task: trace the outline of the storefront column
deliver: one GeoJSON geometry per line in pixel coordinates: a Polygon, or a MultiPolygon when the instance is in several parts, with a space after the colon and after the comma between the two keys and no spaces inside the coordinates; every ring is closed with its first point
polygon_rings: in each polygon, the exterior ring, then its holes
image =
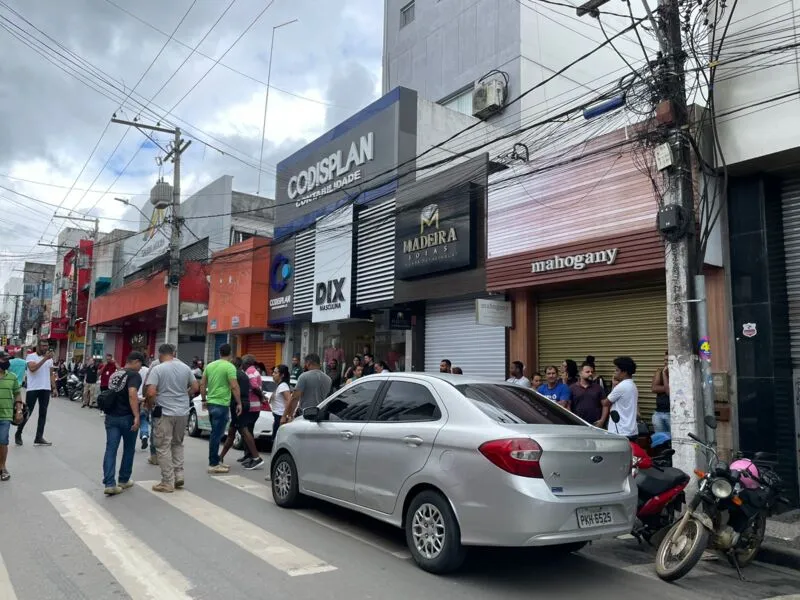
{"type": "Polygon", "coordinates": [[[513,307],[513,327],[508,330],[508,362],[520,359],[526,367],[526,376],[531,378],[538,365],[536,326],[536,305],[533,292],[529,290],[514,290],[509,294],[513,307]]]}

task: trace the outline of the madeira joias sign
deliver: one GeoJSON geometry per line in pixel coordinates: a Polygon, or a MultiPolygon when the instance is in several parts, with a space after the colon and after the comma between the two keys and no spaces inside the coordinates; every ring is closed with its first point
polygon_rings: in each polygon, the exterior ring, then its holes
{"type": "Polygon", "coordinates": [[[567,269],[571,269],[581,271],[594,265],[614,265],[618,255],[618,248],[610,248],[597,251],[579,253],[563,256],[556,255],[550,258],[531,262],[531,273],[543,273],[567,269]]]}
{"type": "Polygon", "coordinates": [[[374,159],[374,133],[371,131],[351,142],[346,150],[339,149],[290,177],[286,188],[288,197],[295,202],[295,207],[300,207],[320,197],[344,188],[363,179],[360,167],[374,159]]]}

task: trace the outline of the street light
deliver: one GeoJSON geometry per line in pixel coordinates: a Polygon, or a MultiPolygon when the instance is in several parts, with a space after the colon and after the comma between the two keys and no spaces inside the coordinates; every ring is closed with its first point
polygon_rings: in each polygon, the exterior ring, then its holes
{"type": "Polygon", "coordinates": [[[299,19],[294,19],[275,26],[273,26],[271,40],[268,68],[268,73],[265,97],[265,105],[263,118],[261,146],[259,163],[259,167],[257,191],[257,196],[260,192],[260,187],[262,171],[264,143],[265,139],[267,115],[270,89],[271,73],[275,34],[276,30],[299,21],[299,19]]]}

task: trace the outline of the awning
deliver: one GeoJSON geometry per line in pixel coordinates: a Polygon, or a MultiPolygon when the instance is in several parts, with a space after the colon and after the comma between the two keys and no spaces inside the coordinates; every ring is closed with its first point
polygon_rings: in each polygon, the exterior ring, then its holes
{"type": "MultiPolygon", "coordinates": [[[[167,305],[168,291],[166,285],[166,271],[161,271],[143,279],[135,281],[95,299],[92,304],[90,314],[90,326],[95,326],[113,323],[135,315],[156,309],[167,305]]],[[[208,303],[209,285],[206,278],[205,267],[199,262],[186,263],[180,285],[180,302],[208,303]]]]}

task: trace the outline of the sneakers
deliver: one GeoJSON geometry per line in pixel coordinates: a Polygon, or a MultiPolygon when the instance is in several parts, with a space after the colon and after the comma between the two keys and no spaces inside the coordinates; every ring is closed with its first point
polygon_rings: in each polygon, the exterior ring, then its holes
{"type": "Polygon", "coordinates": [[[132,481],[128,481],[123,483],[121,482],[119,483],[119,487],[123,489],[123,490],[132,488],[134,486],[134,482],[132,481]]]}
{"type": "Polygon", "coordinates": [[[39,439],[34,441],[34,446],[41,447],[48,447],[53,445],[52,443],[42,438],[39,439]]]}
{"type": "Polygon", "coordinates": [[[252,458],[247,461],[243,462],[242,465],[245,470],[254,470],[260,468],[264,463],[263,459],[260,457],[253,459],[252,458]]]}
{"type": "Polygon", "coordinates": [[[180,489],[184,487],[185,483],[184,479],[176,479],[175,482],[175,486],[174,484],[175,489],[180,489]]]}
{"type": "Polygon", "coordinates": [[[222,474],[227,473],[231,470],[227,465],[219,464],[215,466],[211,466],[207,469],[209,474],[222,474]]]}
{"type": "Polygon", "coordinates": [[[4,482],[9,480],[11,476],[9,472],[5,469],[3,469],[0,473],[0,481],[4,482]]]}
{"type": "Polygon", "coordinates": [[[148,448],[148,438],[147,436],[143,436],[141,440],[141,449],[145,450],[146,449],[148,448]]]}
{"type": "Polygon", "coordinates": [[[15,444],[18,446],[23,446],[23,441],[21,432],[16,432],[15,437],[15,444]]]}
{"type": "Polygon", "coordinates": [[[148,463],[151,465],[158,465],[158,460],[156,456],[152,455],[148,458],[148,463]]]}
{"type": "Polygon", "coordinates": [[[238,464],[239,463],[243,463],[249,459],[251,458],[246,454],[243,455],[243,456],[237,459],[238,464]]]}
{"type": "Polygon", "coordinates": [[[167,493],[174,493],[174,487],[170,485],[161,482],[153,485],[152,489],[154,492],[167,493]]]}
{"type": "Polygon", "coordinates": [[[110,487],[106,487],[103,493],[107,496],[113,496],[121,494],[123,491],[122,487],[118,486],[114,486],[110,487]]]}

